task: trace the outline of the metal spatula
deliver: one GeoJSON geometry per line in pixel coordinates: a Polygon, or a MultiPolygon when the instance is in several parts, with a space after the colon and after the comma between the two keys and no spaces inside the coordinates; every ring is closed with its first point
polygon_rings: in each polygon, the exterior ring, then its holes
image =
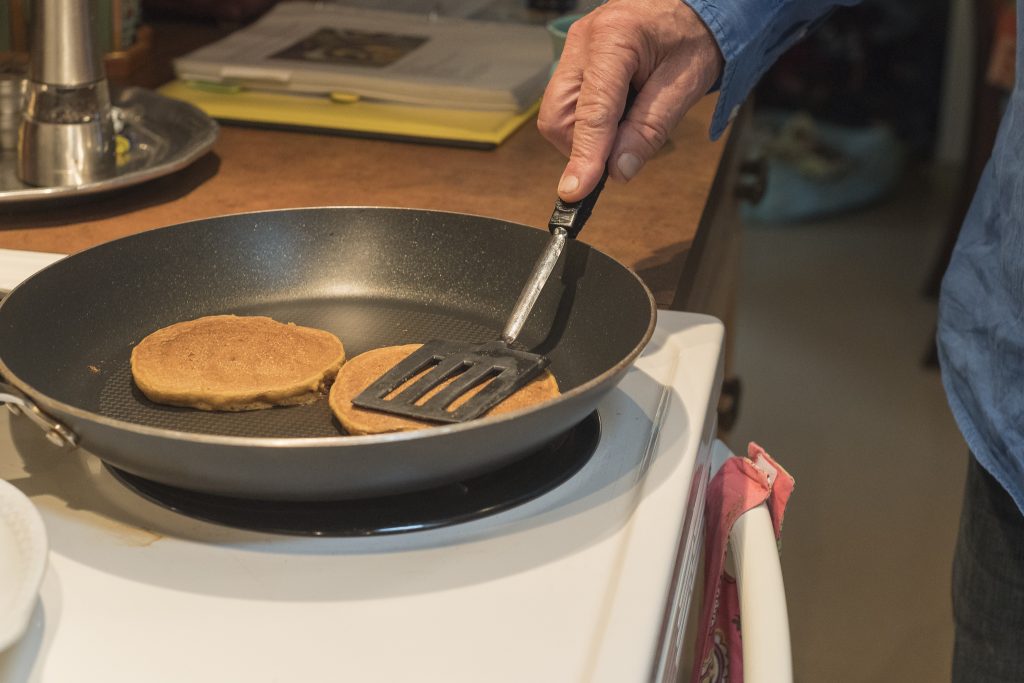
{"type": "MultiPolygon", "coordinates": [[[[574,239],[588,220],[608,177],[607,166],[597,186],[579,202],[567,203],[557,198],[548,226],[551,236],[526,283],[498,340],[476,345],[456,341],[438,340],[428,342],[374,382],[352,400],[354,405],[417,419],[447,423],[463,422],[480,416],[527,384],[549,365],[549,359],[541,355],[511,348],[549,277],[568,239],[574,239]],[[487,381],[485,387],[455,408],[448,409],[454,402],[487,381]],[[418,402],[428,393],[452,378],[452,382],[425,401],[418,402]],[[421,377],[399,392],[394,392],[422,373],[421,377]]],[[[630,110],[637,93],[630,87],[620,122],[630,110]]]]}
{"type": "Polygon", "coordinates": [[[588,196],[576,203],[567,203],[558,198],[549,223],[551,237],[535,265],[498,340],[475,345],[457,341],[439,340],[428,342],[374,382],[352,400],[355,405],[417,419],[449,423],[463,422],[482,415],[536,377],[550,362],[545,356],[511,348],[538,298],[568,239],[575,238],[588,219],[607,179],[607,169],[597,186],[588,196]],[[448,407],[469,391],[488,381],[487,386],[453,410],[448,407]],[[428,392],[454,377],[454,381],[424,402],[418,403],[428,392]],[[426,371],[424,375],[397,394],[391,394],[415,377],[426,371]]]}

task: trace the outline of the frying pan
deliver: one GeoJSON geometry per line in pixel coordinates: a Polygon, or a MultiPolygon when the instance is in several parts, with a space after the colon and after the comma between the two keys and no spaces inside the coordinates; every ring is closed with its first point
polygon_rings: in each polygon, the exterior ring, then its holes
{"type": "Polygon", "coordinates": [[[550,402],[508,414],[410,432],[365,436],[344,436],[324,400],[312,405],[238,413],[212,413],[150,403],[133,384],[128,363],[132,346],[155,329],[180,321],[219,313],[256,314],[332,331],[342,339],[349,357],[375,347],[448,338],[477,342],[495,338],[546,240],[545,232],[505,221],[462,214],[410,209],[336,207],[284,210],[222,216],[149,231],[103,244],[55,263],[22,283],[0,305],[0,376],[38,408],[76,435],[80,445],[115,467],[161,483],[213,494],[263,500],[325,500],[384,495],[428,488],[497,469],[558,438],[588,415],[629,368],[652,335],[657,311],[649,290],[633,272],[586,244],[571,240],[518,340],[527,348],[548,355],[563,394],[550,402]]]}

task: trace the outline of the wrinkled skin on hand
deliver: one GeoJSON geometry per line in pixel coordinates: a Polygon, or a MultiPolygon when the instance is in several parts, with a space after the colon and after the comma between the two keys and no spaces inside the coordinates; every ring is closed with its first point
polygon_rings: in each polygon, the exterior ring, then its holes
{"type": "Polygon", "coordinates": [[[579,201],[595,187],[607,162],[610,177],[624,182],[632,178],[665,142],[683,114],[709,90],[723,69],[723,58],[714,38],[699,17],[682,0],[610,0],[571,25],[559,63],[544,94],[537,123],[541,134],[570,159],[559,183],[559,195],[566,201],[579,201]],[[619,124],[630,83],[639,93],[625,120],[619,124]]]}

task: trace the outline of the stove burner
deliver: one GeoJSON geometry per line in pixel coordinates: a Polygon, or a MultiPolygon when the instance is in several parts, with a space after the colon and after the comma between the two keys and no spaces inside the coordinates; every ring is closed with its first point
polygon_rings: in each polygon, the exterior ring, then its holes
{"type": "Polygon", "coordinates": [[[237,528],[283,534],[310,536],[364,536],[394,534],[431,529],[465,522],[512,508],[548,492],[567,480],[583,467],[596,450],[600,434],[600,421],[595,411],[562,437],[532,454],[504,468],[460,482],[422,491],[374,498],[337,501],[290,502],[249,500],[191,491],[150,481],[107,465],[107,469],[127,487],[149,500],[176,512],[205,521],[237,528]]]}

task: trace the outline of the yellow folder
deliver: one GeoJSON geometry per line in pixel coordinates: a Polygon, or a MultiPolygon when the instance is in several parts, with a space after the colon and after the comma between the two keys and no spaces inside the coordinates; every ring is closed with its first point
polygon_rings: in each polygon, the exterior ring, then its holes
{"type": "Polygon", "coordinates": [[[521,112],[501,111],[474,111],[388,103],[336,93],[329,97],[274,93],[245,89],[241,87],[174,80],[158,89],[161,94],[191,103],[213,118],[224,122],[292,129],[303,129],[359,136],[489,149],[496,147],[536,114],[539,102],[521,112]]]}

